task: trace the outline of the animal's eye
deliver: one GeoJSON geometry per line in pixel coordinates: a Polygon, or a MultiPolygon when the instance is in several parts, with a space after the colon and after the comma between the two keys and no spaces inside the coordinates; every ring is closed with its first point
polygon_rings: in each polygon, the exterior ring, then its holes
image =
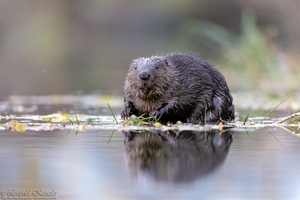
{"type": "Polygon", "coordinates": [[[158,65],[157,67],[156,65],[156,69],[159,69],[158,65]]]}
{"type": "Polygon", "coordinates": [[[137,67],[135,65],[134,69],[137,70],[137,67]]]}

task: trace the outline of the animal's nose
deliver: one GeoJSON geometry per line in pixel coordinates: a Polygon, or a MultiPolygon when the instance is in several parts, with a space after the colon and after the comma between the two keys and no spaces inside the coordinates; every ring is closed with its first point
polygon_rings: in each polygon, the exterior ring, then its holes
{"type": "Polygon", "coordinates": [[[139,74],[140,79],[144,80],[148,80],[150,78],[150,74],[147,72],[143,72],[139,74]]]}

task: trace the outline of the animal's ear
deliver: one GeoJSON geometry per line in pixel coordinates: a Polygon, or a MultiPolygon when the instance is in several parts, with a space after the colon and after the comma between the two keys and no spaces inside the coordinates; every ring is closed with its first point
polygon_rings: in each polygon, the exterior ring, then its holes
{"type": "Polygon", "coordinates": [[[169,64],[165,58],[161,56],[156,56],[155,55],[154,60],[161,65],[164,65],[165,67],[169,65],[169,64]]]}
{"type": "Polygon", "coordinates": [[[166,67],[170,65],[169,64],[167,60],[163,57],[161,59],[166,67]]]}
{"type": "Polygon", "coordinates": [[[169,66],[169,64],[167,60],[163,59],[165,64],[165,66],[169,66]]]}
{"type": "Polygon", "coordinates": [[[130,68],[135,69],[137,69],[139,64],[143,59],[144,58],[137,58],[139,59],[134,59],[130,65],[130,68]]]}

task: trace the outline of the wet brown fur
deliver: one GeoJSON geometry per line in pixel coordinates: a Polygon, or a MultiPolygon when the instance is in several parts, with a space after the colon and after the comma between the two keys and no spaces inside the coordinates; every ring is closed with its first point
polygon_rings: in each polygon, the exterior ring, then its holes
{"type": "Polygon", "coordinates": [[[195,123],[204,122],[215,122],[221,120],[234,120],[234,107],[232,103],[233,100],[225,80],[221,73],[210,63],[191,54],[185,53],[172,53],[161,56],[154,56],[147,58],[139,58],[133,61],[130,67],[125,83],[124,92],[125,90],[125,104],[121,114],[121,118],[127,118],[133,114],[135,115],[154,116],[163,122],[172,122],[174,123],[178,121],[195,123]]]}

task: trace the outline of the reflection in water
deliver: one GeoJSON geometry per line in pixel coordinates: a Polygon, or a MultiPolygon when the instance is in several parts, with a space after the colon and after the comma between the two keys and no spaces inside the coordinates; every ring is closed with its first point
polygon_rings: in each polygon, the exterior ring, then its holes
{"type": "Polygon", "coordinates": [[[196,179],[213,171],[222,164],[226,157],[232,141],[232,136],[233,132],[228,129],[227,131],[221,133],[219,130],[201,131],[183,131],[177,134],[173,131],[164,132],[158,131],[154,132],[146,131],[138,133],[133,131],[128,132],[124,132],[125,137],[126,157],[131,176],[135,179],[148,182],[148,181],[176,183],[189,182],[196,180],[196,179]]]}

